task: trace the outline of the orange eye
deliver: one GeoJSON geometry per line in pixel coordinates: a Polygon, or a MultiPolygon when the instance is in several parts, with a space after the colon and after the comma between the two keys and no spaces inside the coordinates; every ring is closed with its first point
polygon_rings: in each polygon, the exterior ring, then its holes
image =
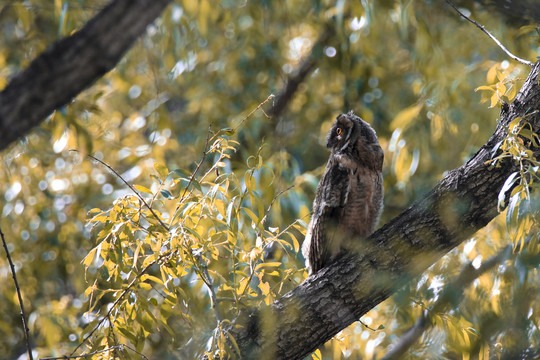
{"type": "Polygon", "coordinates": [[[337,128],[336,133],[338,135],[340,135],[342,133],[342,129],[341,128],[337,128]]]}

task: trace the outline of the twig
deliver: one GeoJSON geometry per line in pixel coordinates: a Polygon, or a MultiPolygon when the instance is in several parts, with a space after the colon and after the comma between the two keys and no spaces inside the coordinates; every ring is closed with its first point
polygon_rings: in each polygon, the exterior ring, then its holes
{"type": "Polygon", "coordinates": [[[477,22],[473,20],[468,17],[462,12],[449,0],[444,0],[457,12],[465,19],[469,21],[479,28],[482,31],[490,37],[504,52],[513,59],[521,63],[532,67],[534,64],[531,62],[524,59],[518,57],[511,53],[500,41],[481,25],[477,22]]]}
{"type": "Polygon", "coordinates": [[[211,296],[211,307],[215,310],[216,317],[218,324],[222,321],[222,317],[217,303],[217,297],[213,285],[213,281],[209,274],[207,266],[201,254],[202,249],[195,249],[191,251],[192,255],[196,258],[200,265],[202,275],[204,283],[206,284],[211,296]]]}
{"type": "Polygon", "coordinates": [[[16,275],[15,268],[8,249],[8,248],[2,231],[0,227],[0,234],[2,241],[7,257],[11,270],[15,286],[21,312],[21,316],[23,325],[25,338],[29,359],[33,360],[32,349],[31,350],[29,330],[27,322],[20,289],[16,275]]]}
{"type": "Polygon", "coordinates": [[[366,328],[374,332],[376,332],[380,330],[381,329],[375,329],[369,326],[362,321],[360,320],[358,320],[359,323],[366,328]]]}
{"type": "MultiPolygon", "coordinates": [[[[274,94],[270,94],[267,98],[266,100],[261,103],[255,108],[238,123],[234,128],[235,132],[248,118],[250,118],[252,114],[262,107],[264,105],[270,100],[274,98],[275,96],[274,94]]],[[[264,114],[268,116],[266,113],[264,114]]]]}
{"type": "MultiPolygon", "coordinates": [[[[161,220],[155,212],[148,204],[144,199],[129,182],[128,182],[115,170],[105,162],[87,153],[87,156],[105,166],[127,186],[131,189],[134,194],[140,199],[160,224],[168,233],[169,227],[161,220]]],[[[78,150],[74,149],[70,149],[70,151],[79,152],[78,150]]]]}
{"type": "Polygon", "coordinates": [[[263,226],[271,209],[274,203],[277,199],[280,196],[284,193],[288,191],[294,187],[294,185],[292,185],[285,189],[280,191],[279,193],[275,195],[267,209],[261,221],[261,223],[263,226]]]}
{"type": "MultiPolygon", "coordinates": [[[[176,208],[170,221],[170,226],[172,226],[172,223],[175,218],[180,206],[184,200],[191,184],[192,184],[201,166],[205,160],[207,155],[212,151],[214,147],[208,149],[208,144],[211,142],[226,129],[221,129],[218,131],[210,138],[211,126],[210,124],[205,143],[201,159],[197,165],[191,176],[189,181],[184,190],[176,208]]],[[[233,129],[234,133],[248,118],[250,118],[253,113],[259,109],[269,101],[275,97],[276,95],[270,94],[265,101],[261,103],[242,119],[233,129]]],[[[212,167],[203,175],[201,179],[203,179],[215,168],[212,167]]],[[[224,158],[220,156],[218,162],[224,158]]]]}
{"type": "Polygon", "coordinates": [[[77,359],[90,357],[94,355],[100,354],[116,350],[120,350],[127,349],[135,353],[140,356],[145,360],[149,360],[148,357],[132,348],[124,344],[119,344],[105,349],[96,351],[86,354],[71,356],[51,357],[41,358],[38,360],[56,360],[73,359],[77,359]]]}
{"type": "Polygon", "coordinates": [[[504,248],[496,255],[485,261],[476,269],[470,263],[466,265],[456,279],[447,285],[437,300],[430,309],[426,309],[414,325],[401,337],[399,341],[381,360],[385,360],[400,359],[405,353],[422,335],[425,331],[433,325],[432,318],[433,314],[441,313],[457,299],[462,298],[455,294],[461,294],[470,283],[505,260],[512,250],[512,246],[510,245],[504,248]]]}
{"type": "MultiPolygon", "coordinates": [[[[194,180],[194,179],[206,157],[208,153],[207,150],[209,142],[209,138],[211,130],[211,124],[210,124],[208,129],[204,147],[201,159],[196,168],[192,174],[188,183],[185,188],[179,203],[182,203],[190,186],[194,180]]],[[[174,217],[174,215],[171,219],[171,222],[174,217]]]]}
{"type": "Polygon", "coordinates": [[[197,165],[195,169],[191,175],[187,185],[186,185],[174,212],[170,219],[169,226],[172,226],[174,220],[177,214],[179,209],[185,198],[188,190],[190,186],[193,182],[201,166],[205,160],[208,153],[208,145],[210,140],[211,124],[210,124],[208,129],[204,147],[203,150],[201,159],[197,165]]]}
{"type": "Polygon", "coordinates": [[[84,338],[77,346],[73,351],[70,356],[71,356],[91,337],[104,322],[106,320],[110,318],[110,316],[115,308],[124,297],[131,288],[136,282],[143,275],[155,264],[159,262],[168,257],[170,257],[176,253],[175,251],[169,253],[161,255],[155,260],[146,266],[128,285],[121,293],[112,305],[108,311],[95,326],[93,330],[88,334],[84,338]]]}

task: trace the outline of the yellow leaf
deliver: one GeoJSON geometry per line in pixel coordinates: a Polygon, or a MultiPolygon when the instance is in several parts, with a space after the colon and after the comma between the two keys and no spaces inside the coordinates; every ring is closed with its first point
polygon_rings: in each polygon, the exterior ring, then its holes
{"type": "Polygon", "coordinates": [[[398,128],[407,128],[411,123],[418,115],[423,107],[423,104],[416,104],[418,105],[411,106],[399,112],[391,123],[390,127],[393,131],[398,128]]]}
{"type": "Polygon", "coordinates": [[[497,93],[494,93],[494,94],[491,98],[490,108],[492,108],[497,104],[499,100],[499,95],[498,97],[497,93]]]}
{"type": "Polygon", "coordinates": [[[98,249],[98,247],[95,247],[89,252],[87,256],[83,259],[82,264],[87,268],[89,267],[94,259],[96,253],[98,249]]]}
{"type": "Polygon", "coordinates": [[[252,192],[256,190],[256,180],[255,180],[250,172],[246,172],[244,180],[247,190],[251,191],[252,192]]]}
{"type": "Polygon", "coordinates": [[[263,267],[279,267],[281,264],[281,262],[265,262],[267,263],[262,263],[258,264],[255,268],[255,272],[256,271],[263,267]]]}
{"type": "Polygon", "coordinates": [[[150,284],[141,282],[140,284],[139,282],[139,288],[143,289],[144,290],[151,290],[152,288],[152,286],[150,284]]]}
{"type": "Polygon", "coordinates": [[[322,360],[322,355],[320,350],[318,348],[316,351],[311,354],[313,360],[322,360]]]}
{"type": "Polygon", "coordinates": [[[492,66],[491,66],[487,73],[487,77],[486,75],[487,81],[488,83],[492,83],[495,82],[497,74],[497,69],[499,65],[498,63],[492,66]]]}
{"type": "Polygon", "coordinates": [[[163,165],[158,163],[154,163],[154,168],[159,175],[161,179],[165,179],[168,175],[169,174],[169,170],[163,165]]]}
{"type": "Polygon", "coordinates": [[[263,296],[267,296],[270,292],[270,284],[267,282],[260,281],[258,287],[259,287],[261,291],[263,296]]]}
{"type": "Polygon", "coordinates": [[[479,87],[478,87],[474,90],[476,91],[480,90],[484,90],[495,91],[494,87],[492,86],[481,86],[479,87]]]}
{"type": "Polygon", "coordinates": [[[506,91],[506,86],[501,82],[500,82],[496,84],[497,92],[498,90],[499,96],[500,96],[504,95],[506,91]]]}
{"type": "Polygon", "coordinates": [[[133,187],[139,191],[146,193],[151,194],[153,195],[152,191],[149,189],[143,186],[139,185],[133,185],[133,187]]]}
{"type": "Polygon", "coordinates": [[[246,277],[240,281],[239,286],[237,290],[237,294],[243,294],[248,284],[249,278],[246,277]]]}
{"type": "Polygon", "coordinates": [[[287,233],[292,240],[293,241],[293,245],[294,251],[298,253],[299,249],[299,243],[295,236],[291,233],[287,233]]]}

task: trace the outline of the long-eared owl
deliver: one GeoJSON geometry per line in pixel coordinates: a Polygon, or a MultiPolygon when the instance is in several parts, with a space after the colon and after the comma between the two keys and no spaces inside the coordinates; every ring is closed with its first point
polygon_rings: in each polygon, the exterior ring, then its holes
{"type": "Polygon", "coordinates": [[[306,264],[311,275],[324,267],[336,256],[354,247],[350,240],[354,238],[365,238],[373,232],[380,216],[383,204],[383,186],[382,169],[384,154],[374,131],[371,126],[352,112],[339,115],[327,135],[327,147],[332,150],[323,175],[318,185],[313,207],[312,216],[302,248],[302,253],[306,260],[306,264]]]}

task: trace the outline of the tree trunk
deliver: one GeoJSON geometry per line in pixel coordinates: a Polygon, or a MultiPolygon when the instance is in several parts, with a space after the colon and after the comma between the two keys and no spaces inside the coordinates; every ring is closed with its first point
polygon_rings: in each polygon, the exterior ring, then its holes
{"type": "MultiPolygon", "coordinates": [[[[278,300],[268,309],[246,311],[237,321],[236,325],[243,325],[230,330],[238,344],[244,358],[263,359],[300,359],[316,349],[388,297],[409,279],[420,274],[441,257],[489,223],[497,214],[498,195],[508,176],[518,169],[511,161],[502,162],[499,167],[486,164],[496,152],[500,141],[506,137],[504,126],[498,125],[493,135],[466,164],[450,172],[436,185],[432,191],[365,240],[359,240],[358,252],[345,255],[326,268],[311,276],[296,288],[278,300]]],[[[503,106],[501,113],[501,123],[507,126],[512,119],[529,114],[526,119],[537,133],[540,129],[540,113],[534,113],[540,109],[539,62],[533,68],[522,88],[512,104],[503,106]]]]}
{"type": "Polygon", "coordinates": [[[69,103],[75,96],[113,68],[138,37],[143,34],[148,24],[152,22],[172,0],[114,0],[79,31],[55,44],[33,61],[27,69],[15,76],[9,84],[0,94],[0,150],[5,149],[10,143],[23,136],[32,128],[40,123],[53,111],[69,103]]]}

